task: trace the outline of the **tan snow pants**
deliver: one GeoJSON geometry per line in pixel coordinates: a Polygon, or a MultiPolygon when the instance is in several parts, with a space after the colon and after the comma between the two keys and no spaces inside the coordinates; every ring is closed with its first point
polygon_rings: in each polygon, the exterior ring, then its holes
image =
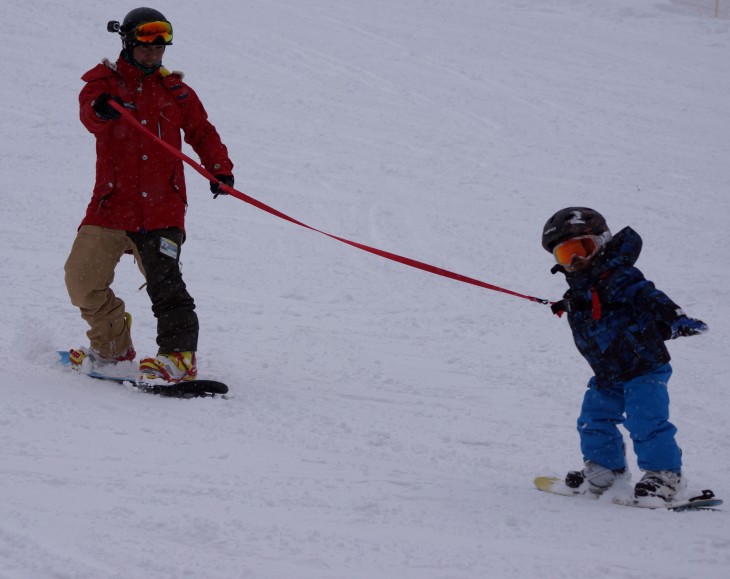
{"type": "Polygon", "coordinates": [[[88,324],[90,328],[87,333],[91,347],[105,358],[112,358],[124,355],[132,346],[131,334],[125,318],[125,303],[115,295],[110,286],[113,282],[115,269],[122,255],[127,252],[132,252],[143,275],[144,271],[137,247],[123,230],[116,230],[95,226],[84,225],[80,228],[65,266],[65,281],[72,304],[80,309],[82,317],[88,324]]]}

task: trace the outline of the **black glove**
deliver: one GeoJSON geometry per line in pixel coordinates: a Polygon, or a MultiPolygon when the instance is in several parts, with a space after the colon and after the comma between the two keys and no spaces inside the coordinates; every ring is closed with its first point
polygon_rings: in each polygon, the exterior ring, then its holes
{"type": "Polygon", "coordinates": [[[680,316],[672,325],[671,339],[696,335],[704,333],[708,331],[708,326],[702,321],[684,316],[680,316]]]}
{"type": "Polygon", "coordinates": [[[233,188],[234,183],[234,179],[233,175],[222,174],[218,174],[214,176],[220,182],[210,181],[210,189],[214,196],[214,200],[219,195],[227,195],[219,186],[219,182],[233,188]]]}
{"type": "Polygon", "coordinates": [[[121,113],[115,109],[109,104],[109,99],[113,100],[122,105],[124,105],[123,101],[117,96],[112,97],[109,93],[103,93],[92,102],[92,107],[99,118],[106,120],[115,120],[121,117],[121,113]]]}

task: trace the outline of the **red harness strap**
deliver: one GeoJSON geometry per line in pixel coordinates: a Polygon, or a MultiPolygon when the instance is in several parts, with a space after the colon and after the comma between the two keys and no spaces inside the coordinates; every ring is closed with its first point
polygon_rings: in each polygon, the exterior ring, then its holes
{"type": "Polygon", "coordinates": [[[138,129],[186,163],[208,180],[219,183],[220,190],[274,216],[305,228],[319,233],[356,248],[405,265],[458,281],[487,289],[504,293],[538,303],[546,305],[550,303],[549,300],[539,298],[519,293],[415,260],[356,242],[319,230],[281,212],[223,183],[199,164],[179,150],[162,140],[156,135],[140,124],[132,114],[117,102],[110,100],[109,104],[120,113],[125,120],[138,129]]]}
{"type": "Polygon", "coordinates": [[[601,320],[602,312],[600,300],[597,290],[595,288],[591,288],[592,317],[593,320],[601,320]]]}

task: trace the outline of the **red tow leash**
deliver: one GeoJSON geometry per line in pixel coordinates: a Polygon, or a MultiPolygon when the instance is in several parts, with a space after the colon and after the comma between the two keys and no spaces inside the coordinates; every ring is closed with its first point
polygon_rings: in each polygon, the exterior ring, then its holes
{"type": "Polygon", "coordinates": [[[184,153],[163,140],[139,123],[132,113],[110,98],[109,104],[120,113],[126,121],[190,166],[208,180],[217,183],[222,191],[274,216],[331,238],[356,248],[405,265],[464,283],[507,294],[545,305],[550,304],[549,300],[539,298],[519,293],[412,259],[343,238],[317,229],[287,215],[221,182],[203,167],[184,153]]]}

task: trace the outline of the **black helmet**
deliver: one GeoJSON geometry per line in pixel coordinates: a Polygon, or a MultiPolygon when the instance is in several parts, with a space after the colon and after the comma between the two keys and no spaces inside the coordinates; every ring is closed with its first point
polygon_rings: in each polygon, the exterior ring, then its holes
{"type": "Polygon", "coordinates": [[[118,32],[122,38],[123,44],[125,49],[130,50],[136,46],[145,44],[172,45],[172,26],[162,13],[154,9],[145,7],[141,7],[132,10],[126,15],[122,23],[115,21],[110,21],[107,26],[108,31],[113,32],[118,32]],[[141,37],[138,31],[139,25],[156,22],[164,23],[166,26],[157,31],[154,31],[145,38],[141,37]]]}
{"type": "Polygon", "coordinates": [[[545,224],[542,236],[542,245],[550,253],[560,243],[566,240],[583,235],[595,235],[610,240],[610,231],[603,216],[593,209],[582,207],[571,207],[559,210],[545,224]]]}

